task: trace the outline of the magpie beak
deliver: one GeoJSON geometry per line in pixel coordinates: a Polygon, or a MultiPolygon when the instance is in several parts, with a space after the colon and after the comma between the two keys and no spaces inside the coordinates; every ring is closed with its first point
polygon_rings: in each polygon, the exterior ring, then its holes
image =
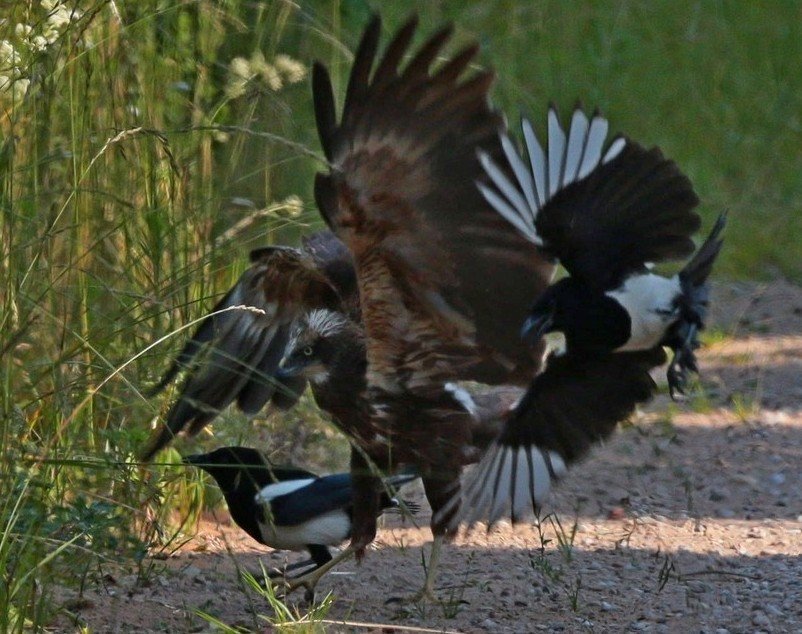
{"type": "Polygon", "coordinates": [[[551,309],[546,312],[537,311],[530,314],[524,322],[521,331],[521,337],[525,343],[531,347],[537,344],[544,335],[551,331],[554,324],[554,310],[551,309]]]}

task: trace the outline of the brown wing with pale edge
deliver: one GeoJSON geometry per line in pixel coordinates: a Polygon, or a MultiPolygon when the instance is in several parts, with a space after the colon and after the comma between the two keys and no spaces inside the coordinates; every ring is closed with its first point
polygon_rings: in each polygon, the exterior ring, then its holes
{"type": "Polygon", "coordinates": [[[414,35],[417,22],[413,19],[399,30],[378,63],[374,65],[381,26],[377,17],[368,26],[360,44],[348,85],[341,120],[338,125],[330,79],[323,65],[314,65],[313,86],[316,116],[323,149],[331,165],[330,173],[317,176],[315,189],[318,205],[328,224],[347,245],[355,260],[368,342],[369,382],[388,388],[397,381],[418,392],[425,384],[440,383],[440,378],[470,378],[493,382],[509,381],[513,373],[530,376],[540,357],[519,344],[518,332],[532,299],[548,284],[554,267],[485,202],[474,183],[483,173],[476,152],[479,147],[492,156],[501,155],[499,131],[503,129],[502,117],[489,106],[487,94],[493,78],[491,71],[466,72],[479,47],[468,47],[437,67],[433,67],[452,31],[444,28],[426,41],[403,68],[399,67],[414,35]]]}
{"type": "Polygon", "coordinates": [[[166,421],[141,453],[144,460],[149,460],[183,430],[193,436],[233,401],[244,413],[255,414],[273,397],[277,397],[277,406],[284,407],[290,394],[302,391],[305,385],[291,385],[275,381],[275,375],[289,342],[293,325],[306,312],[316,308],[341,309],[343,302],[335,284],[325,274],[313,257],[298,249],[287,247],[269,247],[251,253],[252,264],[202,323],[154,390],[159,391],[183,369],[188,368],[188,375],[181,389],[181,394],[168,413],[166,421]]]}

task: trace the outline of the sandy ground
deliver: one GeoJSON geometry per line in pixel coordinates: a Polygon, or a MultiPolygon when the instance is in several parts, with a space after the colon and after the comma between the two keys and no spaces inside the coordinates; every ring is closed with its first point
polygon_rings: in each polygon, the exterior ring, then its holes
{"type": "MultiPolygon", "coordinates": [[[[677,406],[660,396],[639,418],[570,472],[544,511],[558,516],[567,545],[560,547],[553,520],[545,518],[542,529],[501,525],[489,533],[481,530],[460,538],[444,552],[438,586],[442,604],[387,604],[387,598],[408,595],[421,586],[424,574],[421,557],[431,540],[426,510],[414,518],[419,527],[399,517],[390,517],[362,566],[346,562],[319,584],[318,600],[331,591],[334,600],[326,616],[328,631],[569,632],[802,632],[802,321],[802,289],[780,282],[768,285],[742,284],[717,287],[715,325],[727,337],[703,350],[701,371],[707,395],[677,406]]],[[[238,583],[236,567],[258,570],[260,558],[268,566],[280,565],[286,557],[257,545],[219,514],[202,522],[197,535],[166,559],[156,559],[145,586],[130,573],[107,577],[77,601],[65,595],[66,606],[95,632],[202,632],[215,630],[195,613],[200,609],[231,625],[268,632],[271,626],[257,615],[275,616],[267,601],[238,583]]],[[[55,629],[74,632],[77,627],[62,620],[55,629]]],[[[299,594],[289,604],[307,610],[299,594]]],[[[406,495],[416,500],[421,494],[414,490],[406,495]]]]}

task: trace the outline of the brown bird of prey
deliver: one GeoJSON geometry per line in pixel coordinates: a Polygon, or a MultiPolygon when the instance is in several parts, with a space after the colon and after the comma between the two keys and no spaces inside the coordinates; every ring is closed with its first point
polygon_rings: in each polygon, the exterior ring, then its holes
{"type": "MultiPolygon", "coordinates": [[[[443,64],[435,64],[451,32],[447,27],[433,35],[402,65],[417,26],[413,18],[399,30],[376,63],[381,24],[375,17],[364,33],[355,57],[339,121],[328,73],[320,63],[313,68],[313,88],[317,125],[330,170],[316,178],[315,195],[322,217],[350,254],[358,294],[345,293],[308,253],[279,249],[296,283],[263,267],[260,258],[218,306],[219,310],[244,304],[263,310],[230,309],[207,320],[178,361],[187,362],[204,342],[214,343],[190,373],[176,408],[188,407],[189,416],[168,416],[168,428],[150,448],[150,454],[183,428],[193,433],[233,400],[251,412],[282,392],[279,385],[299,377],[291,371],[300,356],[322,359],[324,351],[311,344],[291,347],[284,371],[272,353],[275,337],[289,338],[289,325],[313,317],[315,309],[344,314],[343,304],[358,296],[359,307],[347,317],[364,328],[365,369],[362,398],[353,399],[344,410],[355,422],[344,426],[356,448],[352,455],[354,510],[351,550],[361,553],[374,536],[382,482],[373,467],[392,472],[400,465],[416,465],[433,511],[434,545],[422,595],[431,596],[441,544],[467,514],[461,508],[461,468],[476,458],[478,416],[470,399],[453,382],[470,379],[491,384],[529,384],[526,394],[502,422],[501,432],[477,473],[466,501],[469,519],[496,518],[511,508],[514,521],[541,504],[553,480],[653,393],[649,370],[666,359],[662,349],[607,354],[551,356],[540,374],[545,344],[523,345],[518,334],[533,302],[549,285],[555,269],[551,255],[526,238],[488,203],[476,185],[485,175],[479,156],[503,166],[503,118],[489,106],[488,93],[494,75],[487,70],[467,71],[479,48],[471,45],[443,64]],[[226,386],[214,387],[220,366],[229,371],[226,386]],[[274,387],[251,389],[257,377],[274,387]]],[[[582,208],[588,195],[579,181],[555,184],[549,204],[582,208]]],[[[622,195],[652,200],[659,208],[666,180],[639,177],[622,195]]],[[[328,375],[316,361],[300,375],[322,385],[328,375]]],[[[692,191],[686,178],[673,179],[669,186],[692,191]]],[[[676,216],[688,215],[693,204],[677,204],[676,216]]],[[[660,157],[655,170],[677,167],[660,157]]],[[[590,175],[598,174],[599,164],[589,166],[590,175]]]]}
{"type": "MultiPolygon", "coordinates": [[[[655,385],[648,372],[667,359],[659,342],[647,349],[552,354],[540,374],[543,340],[524,346],[519,339],[521,316],[547,287],[554,271],[553,254],[532,240],[494,206],[476,184],[486,182],[482,166],[491,162],[511,179],[519,164],[504,164],[509,152],[501,118],[488,104],[487,94],[493,74],[483,70],[461,80],[476,49],[472,47],[435,71],[428,70],[446,33],[435,34],[401,71],[398,66],[412,34],[411,23],[400,30],[374,68],[379,26],[376,20],[367,29],[357,53],[339,123],[328,74],[323,66],[315,65],[313,79],[317,123],[330,171],[316,179],[316,200],[325,221],[352,253],[366,334],[368,395],[373,430],[382,443],[365,451],[382,468],[394,462],[417,464],[433,511],[433,550],[423,594],[431,593],[440,546],[461,520],[496,519],[509,512],[514,522],[538,508],[556,477],[653,394],[655,385]],[[494,383],[529,381],[527,392],[505,419],[502,431],[476,471],[463,503],[460,479],[463,449],[471,443],[470,409],[449,386],[459,378],[494,383]]],[[[689,180],[656,149],[648,150],[621,137],[603,153],[607,122],[601,119],[566,136],[560,127],[548,146],[547,197],[541,200],[543,216],[568,218],[561,230],[570,233],[584,213],[614,212],[613,232],[638,212],[655,220],[635,223],[635,236],[596,235],[606,265],[620,257],[629,267],[634,239],[643,264],[685,257],[694,249],[691,237],[700,224],[693,210],[698,201],[689,180]]],[[[363,548],[374,536],[377,493],[366,486],[370,496],[355,502],[352,547],[363,548]]],[[[634,311],[632,319],[649,317],[634,311]]]]}
{"type": "MultiPolygon", "coordinates": [[[[471,46],[433,70],[452,29],[438,31],[399,69],[417,27],[413,18],[398,32],[372,74],[381,25],[375,18],[366,29],[357,53],[340,124],[336,120],[333,95],[326,70],[319,64],[314,68],[314,94],[319,132],[332,173],[318,176],[315,193],[325,220],[347,247],[329,232],[317,233],[300,248],[274,247],[252,253],[253,264],[203,323],[157,387],[164,387],[183,368],[189,368],[179,398],[142,456],[149,459],[179,432],[196,433],[231,402],[253,414],[269,401],[285,407],[308,379],[318,403],[351,439],[355,511],[352,549],[360,554],[375,535],[375,509],[383,489],[375,467],[392,472],[400,463],[419,467],[430,504],[436,512],[459,488],[459,473],[500,430],[500,420],[488,410],[506,411],[517,393],[514,389],[471,395],[450,382],[452,377],[495,383],[525,382],[538,369],[544,347],[521,347],[517,333],[533,296],[547,286],[555,267],[489,207],[473,184],[483,171],[475,155],[478,148],[500,157],[499,131],[503,129],[501,116],[490,108],[487,95],[493,76],[487,70],[463,78],[479,47],[471,46]],[[404,212],[403,225],[418,215],[442,214],[441,232],[461,231],[466,245],[453,262],[438,262],[436,247],[411,227],[377,226],[379,233],[361,237],[340,222],[350,203],[339,199],[343,193],[387,213],[404,212]],[[495,316],[457,312],[443,292],[428,293],[426,277],[434,274],[463,291],[474,305],[504,306],[495,316]],[[384,413],[383,392],[396,390],[391,384],[368,388],[370,366],[378,368],[373,376],[397,372],[400,400],[384,413]],[[410,248],[423,258],[415,268],[393,270],[403,253],[410,248]],[[292,343],[292,330],[301,323],[300,332],[292,343]],[[394,242],[393,231],[408,243],[394,242]],[[487,343],[477,346],[475,332],[487,343]],[[477,269],[475,255],[485,260],[477,269]],[[494,278],[493,285],[475,282],[494,278]],[[438,324],[425,324],[434,315],[438,324]]],[[[439,548],[447,521],[432,526],[439,548]]],[[[425,589],[430,592],[436,568],[433,564],[425,589]]]]}

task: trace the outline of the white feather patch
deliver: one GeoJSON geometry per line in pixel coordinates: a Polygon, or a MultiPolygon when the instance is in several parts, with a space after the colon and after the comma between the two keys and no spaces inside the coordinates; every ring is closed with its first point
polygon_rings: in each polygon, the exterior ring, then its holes
{"type": "Polygon", "coordinates": [[[563,188],[572,183],[576,180],[579,166],[582,160],[586,142],[589,125],[588,118],[581,109],[576,109],[573,115],[568,137],[567,147],[564,170],[561,185],[563,188]]]}
{"type": "Polygon", "coordinates": [[[348,538],[351,528],[351,522],[346,512],[342,510],[334,510],[299,524],[290,526],[280,526],[267,522],[259,522],[259,527],[265,544],[273,548],[288,550],[304,550],[308,544],[319,544],[333,546],[340,544],[348,538]]]}
{"type": "Polygon", "coordinates": [[[606,295],[617,301],[629,315],[631,331],[629,340],[617,350],[643,350],[652,348],[660,342],[668,329],[681,316],[676,300],[683,294],[678,276],[668,278],[652,273],[631,275],[624,283],[615,290],[607,292],[606,295]]]}
{"type": "Polygon", "coordinates": [[[585,178],[603,162],[608,162],[619,155],[627,143],[625,137],[617,137],[601,158],[609,127],[608,121],[596,113],[591,119],[579,108],[573,112],[568,134],[561,126],[556,110],[549,108],[547,121],[548,135],[546,153],[539,141],[529,120],[523,117],[521,125],[529,162],[528,166],[510,138],[504,134],[500,137],[502,148],[515,182],[508,177],[508,173],[493,161],[488,154],[480,151],[477,155],[492,184],[477,182],[477,187],[490,205],[528,240],[538,246],[543,246],[543,239],[537,232],[536,224],[539,213],[557,192],[577,181],[585,178]]]}
{"type": "Polygon", "coordinates": [[[530,213],[528,204],[519,190],[507,177],[486,152],[479,151],[478,156],[483,168],[496,187],[506,198],[512,207],[526,224],[527,217],[530,213]]]}
{"type": "Polygon", "coordinates": [[[307,479],[302,479],[288,480],[268,485],[260,490],[255,497],[257,504],[265,504],[278,497],[291,493],[309,485],[315,481],[312,477],[307,479]]]}
{"type": "Polygon", "coordinates": [[[623,150],[626,145],[626,139],[623,137],[617,137],[611,144],[606,153],[604,157],[603,162],[605,164],[616,158],[623,150]]]}
{"type": "Polygon", "coordinates": [[[566,136],[560,124],[557,112],[553,109],[549,109],[548,116],[548,157],[549,171],[548,176],[549,190],[549,198],[553,197],[559,190],[561,186],[566,144],[566,136]]]}
{"type": "Polygon", "coordinates": [[[469,392],[456,384],[448,382],[444,385],[444,389],[452,395],[473,417],[478,417],[479,414],[477,405],[469,392]]]}
{"type": "Polygon", "coordinates": [[[306,328],[315,333],[321,338],[325,338],[340,331],[348,323],[348,319],[342,314],[337,312],[324,309],[317,309],[311,311],[308,315],[306,321],[306,328]]]}
{"type": "MultiPolygon", "coordinates": [[[[479,521],[486,520],[489,527],[509,513],[513,521],[519,521],[527,517],[531,517],[544,502],[551,489],[553,482],[567,473],[565,462],[559,454],[535,446],[525,447],[511,447],[495,443],[489,450],[470,477],[470,481],[464,489],[465,496],[462,502],[462,508],[454,523],[464,522],[470,527],[479,521]]],[[[453,508],[454,504],[449,503],[449,508],[453,508]]]]}
{"type": "Polygon", "coordinates": [[[589,127],[584,155],[577,176],[577,180],[583,179],[592,171],[596,168],[601,160],[602,151],[609,127],[607,120],[598,115],[593,117],[589,127]]]}
{"type": "Polygon", "coordinates": [[[476,182],[477,186],[485,199],[497,212],[509,222],[528,240],[536,244],[541,244],[537,235],[532,232],[513,207],[501,196],[493,189],[480,182],[476,182]]]}
{"type": "Polygon", "coordinates": [[[549,199],[547,188],[546,163],[546,158],[545,153],[536,136],[532,124],[528,119],[524,118],[521,123],[528,155],[538,197],[538,202],[537,209],[542,208],[549,199]]]}
{"type": "Polygon", "coordinates": [[[534,233],[534,224],[532,223],[531,210],[538,210],[537,196],[534,181],[530,172],[523,161],[512,141],[506,134],[502,134],[500,138],[503,149],[508,162],[512,169],[529,206],[522,215],[523,220],[529,223],[534,233]]]}

